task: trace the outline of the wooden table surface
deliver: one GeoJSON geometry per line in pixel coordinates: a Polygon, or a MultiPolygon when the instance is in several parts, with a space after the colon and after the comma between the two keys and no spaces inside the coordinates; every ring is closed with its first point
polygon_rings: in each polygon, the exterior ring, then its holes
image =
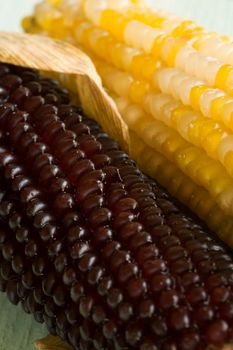
{"type": "MultiPolygon", "coordinates": [[[[31,316],[26,314],[22,311],[21,306],[15,307],[9,303],[4,295],[0,293],[0,350],[34,350],[33,340],[45,336],[47,333],[45,328],[42,324],[37,324],[31,316]]],[[[225,34],[233,35],[233,0],[159,0],[153,1],[158,6],[169,10],[175,12],[180,15],[197,20],[200,24],[204,25],[210,29],[225,34]]],[[[29,13],[30,9],[37,0],[0,0],[0,30],[9,31],[13,31],[20,30],[20,19],[24,14],[29,13]]]]}

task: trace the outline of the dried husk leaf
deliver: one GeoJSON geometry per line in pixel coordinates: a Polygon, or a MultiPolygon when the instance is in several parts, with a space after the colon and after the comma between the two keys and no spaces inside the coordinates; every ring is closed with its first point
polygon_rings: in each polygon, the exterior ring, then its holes
{"type": "MultiPolygon", "coordinates": [[[[72,347],[63,341],[58,337],[54,337],[54,336],[49,335],[44,338],[36,341],[34,343],[35,347],[39,350],[74,350],[72,347]]],[[[233,348],[233,346],[231,345],[225,345],[221,347],[210,346],[206,349],[208,350],[232,350],[233,348]]]]}
{"type": "Polygon", "coordinates": [[[104,129],[108,133],[121,144],[124,149],[128,150],[129,141],[128,128],[117,109],[115,104],[102,87],[101,80],[97,73],[93,64],[88,56],[78,49],[68,43],[43,36],[21,33],[14,33],[0,32],[0,61],[3,62],[36,69],[52,74],[57,73],[61,76],[72,77],[72,81],[76,84],[75,88],[78,98],[86,113],[98,121],[104,129]]]}
{"type": "Polygon", "coordinates": [[[58,337],[57,337],[49,335],[48,336],[42,339],[38,340],[34,342],[35,347],[39,350],[73,350],[73,348],[69,345],[63,341],[58,337]]]}
{"type": "MultiPolygon", "coordinates": [[[[65,83],[72,81],[75,85],[72,90],[76,92],[77,97],[86,113],[88,115],[94,118],[112,137],[118,141],[125,150],[129,151],[130,147],[130,140],[128,128],[117,109],[115,104],[105,91],[102,85],[101,80],[96,71],[94,66],[89,57],[80,50],[69,44],[60,40],[56,40],[43,36],[29,34],[0,32],[0,62],[8,63],[40,70],[49,75],[57,77],[65,83]]],[[[34,342],[35,347],[39,350],[73,350],[73,348],[59,338],[49,335],[46,337],[34,342]]],[[[210,346],[207,350],[233,350],[233,345],[226,345],[219,347],[210,346]]]]}

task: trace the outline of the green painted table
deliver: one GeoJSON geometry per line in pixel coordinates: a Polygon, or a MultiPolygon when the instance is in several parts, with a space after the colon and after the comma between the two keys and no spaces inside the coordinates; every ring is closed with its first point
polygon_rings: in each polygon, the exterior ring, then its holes
{"type": "Polygon", "coordinates": [[[4,296],[1,292],[0,297],[0,350],[31,350],[35,349],[33,345],[33,340],[38,339],[48,334],[47,333],[45,326],[35,322],[32,316],[26,314],[22,309],[21,305],[15,306],[9,303],[5,295],[4,296]]]}
{"type": "MultiPolygon", "coordinates": [[[[26,314],[22,311],[21,306],[16,307],[10,304],[4,295],[0,293],[0,350],[34,350],[33,340],[45,336],[47,333],[45,328],[42,324],[37,324],[31,316],[26,314]]],[[[197,20],[201,24],[212,30],[218,31],[223,34],[229,34],[233,35],[233,0],[158,0],[152,1],[160,7],[175,12],[180,15],[197,20]]],[[[26,0],[22,1],[9,0],[3,3],[3,0],[0,0],[0,30],[16,30],[20,28],[16,23],[20,21],[20,17],[29,10],[30,6],[37,0],[26,0]],[[11,12],[14,5],[14,13],[11,12]],[[10,19],[12,13],[12,21],[10,19]]]]}

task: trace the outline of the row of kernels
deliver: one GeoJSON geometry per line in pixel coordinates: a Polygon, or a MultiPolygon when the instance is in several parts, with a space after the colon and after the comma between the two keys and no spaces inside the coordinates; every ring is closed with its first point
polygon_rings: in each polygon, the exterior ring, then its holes
{"type": "MultiPolygon", "coordinates": [[[[174,65],[182,70],[186,73],[199,79],[206,81],[209,86],[214,86],[216,78],[218,72],[223,64],[213,57],[204,55],[200,53],[191,47],[187,45],[183,45],[177,53],[174,59],[174,65]]],[[[176,45],[174,38],[170,44],[171,46],[176,45]]],[[[163,59],[166,59],[165,54],[163,59]]]]}
{"type": "MultiPolygon", "coordinates": [[[[83,5],[83,8],[87,17],[91,19],[95,24],[99,25],[104,11],[109,11],[107,10],[113,11],[113,12],[118,10],[123,11],[129,6],[129,2],[126,0],[118,0],[120,1],[110,0],[106,1],[106,0],[99,1],[93,0],[86,0],[83,5]]],[[[123,25],[124,21],[123,23],[120,18],[117,18],[114,14],[113,18],[114,20],[113,24],[113,28],[115,28],[116,23],[123,25]]],[[[106,24],[109,24],[109,16],[107,16],[103,19],[106,20],[106,24]]]]}
{"type": "Polygon", "coordinates": [[[135,75],[142,76],[149,80],[156,69],[161,66],[161,61],[155,61],[151,56],[144,54],[140,51],[131,47],[127,47],[122,43],[118,43],[108,32],[94,26],[89,22],[84,19],[81,23],[77,23],[75,29],[75,36],[78,43],[82,43],[83,46],[90,49],[98,56],[110,63],[114,64],[118,68],[123,69],[127,71],[132,71],[135,75]]]}
{"type": "Polygon", "coordinates": [[[190,20],[186,20],[181,17],[168,12],[163,10],[157,9],[151,6],[149,7],[144,4],[141,6],[130,6],[127,12],[127,16],[132,20],[137,20],[147,25],[151,26],[155,28],[160,28],[169,33],[175,36],[184,36],[188,39],[193,39],[197,33],[203,32],[204,28],[199,26],[194,22],[190,20]]]}
{"type": "Polygon", "coordinates": [[[159,68],[153,75],[153,83],[154,87],[159,88],[163,92],[171,95],[175,98],[182,101],[183,105],[190,105],[190,97],[191,91],[193,87],[200,86],[204,83],[191,77],[184,73],[180,70],[175,68],[159,68]]]}
{"type": "MultiPolygon", "coordinates": [[[[229,235],[232,224],[229,228],[230,218],[226,215],[223,212],[216,204],[205,189],[197,185],[178,168],[161,154],[157,152],[144,143],[140,136],[133,132],[131,133],[132,154],[140,166],[152,177],[157,179],[161,184],[167,188],[172,195],[179,197],[182,202],[190,207],[197,215],[203,219],[208,218],[209,227],[219,232],[224,229],[224,233],[228,233],[229,235]],[[230,230],[226,232],[226,222],[228,223],[227,230],[230,230]]],[[[229,236],[229,240],[232,244],[232,240],[229,236]]]]}
{"type": "Polygon", "coordinates": [[[102,15],[104,19],[100,21],[101,27],[113,34],[117,39],[125,42],[126,44],[141,50],[147,53],[154,53],[156,58],[159,56],[170,66],[175,66],[185,71],[187,74],[195,76],[199,79],[206,81],[211,86],[215,86],[221,88],[231,94],[232,94],[231,82],[233,73],[233,66],[228,67],[215,58],[208,55],[205,55],[197,51],[182,38],[176,38],[170,35],[167,35],[162,31],[135,20],[129,20],[121,13],[111,10],[104,10],[102,15]],[[119,23],[120,19],[125,21],[124,24],[120,24],[121,29],[119,34],[119,23]]]}
{"type": "Polygon", "coordinates": [[[218,35],[214,35],[206,34],[205,35],[199,36],[193,43],[193,47],[204,54],[209,55],[215,57],[219,60],[224,63],[233,65],[233,45],[232,41],[226,41],[222,40],[218,35]]]}
{"type": "Polygon", "coordinates": [[[199,111],[205,116],[214,120],[223,122],[228,128],[232,129],[233,99],[229,96],[219,89],[210,88],[201,81],[192,78],[185,74],[180,70],[172,68],[161,68],[156,71],[153,76],[153,84],[155,88],[159,88],[163,92],[171,95],[186,105],[190,105],[194,110],[199,111]]]}
{"type": "Polygon", "coordinates": [[[149,92],[149,86],[142,82],[138,81],[134,81],[132,77],[126,73],[118,71],[97,61],[97,68],[106,86],[117,94],[124,97],[129,97],[132,102],[143,105],[146,112],[150,114],[156,119],[177,130],[182,137],[193,144],[204,149],[211,158],[218,160],[224,165],[231,176],[233,176],[233,167],[228,160],[228,152],[231,152],[232,140],[233,136],[230,134],[214,121],[209,119],[204,118],[200,115],[174,101],[172,98],[166,95],[149,92]],[[226,138],[227,137],[228,142],[226,145],[226,138]]]}
{"type": "MultiPolygon", "coordinates": [[[[203,28],[197,25],[191,20],[187,20],[164,11],[148,8],[143,2],[142,6],[134,6],[128,1],[127,6],[125,3],[124,12],[127,16],[127,22],[135,20],[142,23],[154,28],[161,29],[166,32],[175,36],[184,36],[191,39],[196,35],[204,30],[203,28]]],[[[116,20],[119,21],[119,17],[120,16],[116,17],[116,13],[112,13],[114,8],[111,5],[110,1],[106,1],[105,6],[99,19],[99,24],[111,26],[111,22],[116,20]]],[[[122,30],[128,24],[124,22],[120,22],[121,24],[123,23],[122,30]]],[[[92,18],[93,14],[89,11],[88,15],[92,18]]]]}
{"type": "Polygon", "coordinates": [[[215,57],[224,63],[233,64],[233,49],[232,38],[227,38],[220,36],[213,32],[209,32],[191,20],[187,20],[169,13],[160,10],[153,7],[149,7],[144,4],[141,6],[129,6],[127,12],[127,17],[132,20],[136,20],[154,28],[161,29],[175,37],[182,37],[186,40],[192,40],[193,46],[195,48],[206,55],[215,57]]]}

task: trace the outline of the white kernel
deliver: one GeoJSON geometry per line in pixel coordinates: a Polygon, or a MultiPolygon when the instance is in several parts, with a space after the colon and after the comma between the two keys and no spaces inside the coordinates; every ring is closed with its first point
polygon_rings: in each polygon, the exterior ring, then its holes
{"type": "Polygon", "coordinates": [[[129,105],[128,108],[127,107],[123,116],[125,121],[129,127],[133,127],[140,119],[142,119],[144,114],[142,110],[135,105],[129,105]]]}
{"type": "Polygon", "coordinates": [[[158,94],[156,95],[152,93],[148,93],[144,99],[144,107],[148,113],[149,113],[156,116],[156,114],[161,114],[161,110],[165,104],[171,101],[171,97],[167,95],[163,94],[158,94]]]}
{"type": "Polygon", "coordinates": [[[127,44],[138,49],[141,49],[148,53],[150,52],[153,46],[155,38],[162,33],[164,33],[160,30],[158,30],[147,25],[139,22],[140,21],[130,21],[126,27],[124,35],[125,41],[127,44]]]}
{"type": "Polygon", "coordinates": [[[178,75],[179,74],[179,70],[172,68],[161,68],[156,71],[153,76],[153,83],[155,87],[159,87],[160,90],[165,93],[171,93],[171,81],[173,77],[178,75]]]}
{"type": "Polygon", "coordinates": [[[141,52],[138,50],[134,48],[129,47],[125,47],[124,50],[124,58],[122,62],[124,66],[123,68],[128,72],[132,64],[134,57],[140,54],[141,52]]]}
{"type": "Polygon", "coordinates": [[[180,100],[181,96],[180,91],[180,87],[183,85],[185,85],[188,79],[187,75],[179,71],[178,74],[173,76],[171,80],[171,83],[172,95],[175,99],[180,100]]]}
{"type": "Polygon", "coordinates": [[[230,125],[231,129],[233,129],[233,123],[232,125],[233,115],[233,98],[231,102],[230,100],[229,102],[224,104],[222,110],[222,117],[224,122],[228,127],[230,122],[230,125]]]}
{"type": "Polygon", "coordinates": [[[184,105],[190,105],[190,95],[192,90],[195,86],[199,86],[204,84],[203,81],[198,80],[191,78],[186,79],[188,80],[183,81],[183,83],[181,83],[180,90],[180,96],[181,100],[184,105]]]}
{"type": "Polygon", "coordinates": [[[188,60],[189,63],[190,61],[190,56],[193,52],[194,51],[191,47],[187,46],[181,48],[178,53],[176,57],[175,64],[176,67],[182,69],[184,68],[188,60]]]}
{"type": "Polygon", "coordinates": [[[171,126],[172,127],[174,123],[173,124],[172,117],[172,113],[173,113],[175,109],[179,107],[179,102],[172,100],[167,103],[161,108],[161,118],[160,116],[161,121],[163,121],[167,126],[171,126]]]}
{"type": "Polygon", "coordinates": [[[126,97],[128,96],[130,87],[133,82],[133,78],[129,75],[122,72],[118,72],[114,71],[111,75],[111,82],[110,80],[109,85],[111,84],[113,89],[118,95],[126,97]]]}
{"type": "Polygon", "coordinates": [[[84,32],[88,29],[92,27],[92,25],[88,22],[84,22],[82,23],[76,27],[75,31],[74,32],[75,37],[78,43],[80,43],[82,40],[84,32]]]}
{"type": "Polygon", "coordinates": [[[225,94],[223,91],[216,89],[212,89],[210,88],[203,92],[203,93],[200,98],[200,108],[203,115],[207,117],[210,117],[211,115],[210,111],[213,100],[214,100],[217,98],[225,96],[225,94]]]}
{"type": "Polygon", "coordinates": [[[187,140],[189,141],[189,136],[188,136],[190,128],[192,125],[192,123],[198,119],[198,115],[193,112],[190,111],[183,114],[179,119],[177,125],[178,130],[181,135],[182,136],[187,140]]]}
{"type": "Polygon", "coordinates": [[[83,5],[83,8],[86,15],[90,20],[92,20],[95,25],[99,25],[102,12],[107,8],[106,1],[107,0],[98,0],[100,1],[92,0],[86,0],[83,5]]]}
{"type": "Polygon", "coordinates": [[[224,159],[228,152],[233,151],[233,136],[229,135],[227,136],[225,136],[221,141],[218,148],[218,155],[220,160],[224,165],[224,159]]]}

